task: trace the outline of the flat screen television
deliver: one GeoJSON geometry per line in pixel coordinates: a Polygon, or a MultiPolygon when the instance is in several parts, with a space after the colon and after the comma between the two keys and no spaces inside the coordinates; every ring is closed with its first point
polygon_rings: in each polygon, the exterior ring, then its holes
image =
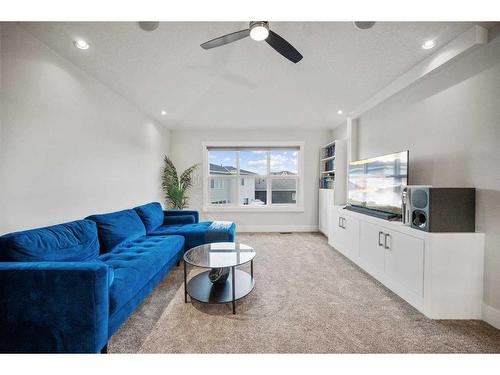
{"type": "Polygon", "coordinates": [[[394,214],[398,216],[402,214],[402,203],[401,194],[403,189],[408,183],[408,163],[409,151],[403,151],[396,153],[390,154],[367,159],[355,161],[349,163],[348,179],[348,204],[352,206],[365,208],[381,212],[394,214]]]}

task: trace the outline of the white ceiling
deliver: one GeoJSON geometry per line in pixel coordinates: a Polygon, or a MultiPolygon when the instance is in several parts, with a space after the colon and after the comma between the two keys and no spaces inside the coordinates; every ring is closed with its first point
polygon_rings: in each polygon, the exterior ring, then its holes
{"type": "Polygon", "coordinates": [[[249,38],[211,50],[204,50],[198,45],[212,38],[249,27],[247,22],[163,22],[154,32],[145,32],[135,23],[74,22],[70,23],[20,23],[23,27],[56,51],[132,102],[144,112],[169,128],[177,129],[212,128],[332,128],[342,122],[344,116],[409,69],[472,25],[472,23],[436,23],[424,22],[402,23],[379,22],[372,29],[360,31],[347,22],[270,22],[270,27],[296,47],[305,58],[296,65],[285,59],[264,42],[255,42],[249,38]],[[74,48],[72,42],[75,37],[85,38],[92,46],[85,51],[74,48]],[[437,47],[433,50],[422,50],[421,43],[428,39],[437,39],[437,47]],[[341,108],[345,113],[341,117],[335,112],[341,108]],[[165,116],[159,115],[163,108],[169,113],[165,116]]]}

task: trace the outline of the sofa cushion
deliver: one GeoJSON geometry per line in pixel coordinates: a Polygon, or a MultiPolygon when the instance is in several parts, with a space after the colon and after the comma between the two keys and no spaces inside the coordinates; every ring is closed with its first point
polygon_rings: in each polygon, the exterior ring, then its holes
{"type": "MultiPolygon", "coordinates": [[[[168,218],[172,218],[177,216],[181,216],[190,215],[194,217],[194,223],[198,223],[199,221],[199,212],[195,210],[188,210],[184,209],[180,210],[174,209],[167,209],[169,210],[164,210],[164,217],[166,221],[168,218]]],[[[169,224],[164,221],[163,225],[164,224],[169,224]]]]}
{"type": "Polygon", "coordinates": [[[151,203],[147,204],[134,208],[134,209],[142,221],[146,229],[146,233],[150,233],[163,224],[164,214],[160,203],[156,202],[151,203]]]}
{"type": "Polygon", "coordinates": [[[162,225],[149,235],[151,236],[162,235],[180,235],[185,237],[185,250],[207,243],[220,242],[233,242],[235,234],[235,225],[233,222],[223,221],[208,221],[194,224],[176,225],[162,225]]]}
{"type": "Polygon", "coordinates": [[[173,257],[180,259],[184,248],[184,238],[180,236],[145,236],[129,242],[124,243],[115,248],[111,252],[98,256],[100,260],[113,268],[114,274],[114,278],[110,288],[110,316],[132,299],[173,257]]]}
{"type": "Polygon", "coordinates": [[[56,225],[24,231],[12,233],[0,237],[0,258],[5,261],[31,262],[54,261],[58,262],[85,261],[96,259],[99,254],[99,245],[96,225],[93,221],[87,220],[80,220],[56,225]]]}
{"type": "Polygon", "coordinates": [[[97,224],[98,232],[98,236],[101,248],[101,253],[110,251],[117,246],[127,241],[131,241],[145,235],[146,231],[143,223],[137,213],[132,209],[131,209],[105,214],[93,215],[86,218],[93,221],[97,224]]]}
{"type": "Polygon", "coordinates": [[[192,215],[179,215],[175,216],[167,216],[164,218],[163,225],[174,225],[191,224],[195,224],[196,222],[195,217],[192,215]]]}

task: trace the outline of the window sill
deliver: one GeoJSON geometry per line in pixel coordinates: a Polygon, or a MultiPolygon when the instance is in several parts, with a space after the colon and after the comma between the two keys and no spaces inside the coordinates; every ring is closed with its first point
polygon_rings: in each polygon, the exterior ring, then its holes
{"type": "Polygon", "coordinates": [[[304,212],[304,208],[299,206],[286,206],[278,207],[280,206],[266,207],[245,207],[237,206],[223,207],[211,206],[207,206],[202,208],[202,212],[240,212],[263,213],[290,212],[304,212]]]}

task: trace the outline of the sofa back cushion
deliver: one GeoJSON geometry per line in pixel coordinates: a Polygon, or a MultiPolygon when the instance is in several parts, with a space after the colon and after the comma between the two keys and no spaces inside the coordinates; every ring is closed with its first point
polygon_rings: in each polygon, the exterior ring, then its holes
{"type": "Polygon", "coordinates": [[[142,221],[145,227],[148,234],[152,232],[156,229],[163,224],[164,216],[163,210],[161,204],[157,202],[154,202],[147,204],[134,208],[134,209],[142,221]]]}
{"type": "Polygon", "coordinates": [[[99,244],[96,225],[93,221],[87,220],[79,220],[62,224],[41,228],[7,234],[0,238],[0,257],[3,261],[28,262],[57,261],[65,262],[80,261],[89,261],[97,258],[99,254],[99,244]]]}
{"type": "Polygon", "coordinates": [[[105,214],[93,215],[86,218],[93,221],[97,224],[97,227],[101,253],[110,251],[117,246],[124,242],[133,240],[145,235],[146,231],[144,225],[136,212],[132,209],[131,209],[105,214]]]}

